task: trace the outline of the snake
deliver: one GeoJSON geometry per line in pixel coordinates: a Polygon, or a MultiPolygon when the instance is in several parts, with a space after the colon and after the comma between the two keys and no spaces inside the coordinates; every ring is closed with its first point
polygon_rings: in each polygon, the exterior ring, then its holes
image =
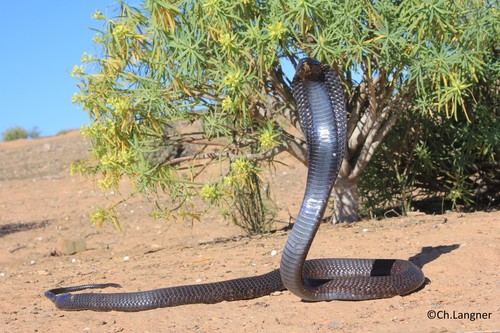
{"type": "Polygon", "coordinates": [[[397,259],[348,259],[326,258],[305,260],[322,220],[331,192],[340,170],[343,160],[347,136],[347,114],[344,93],[338,76],[331,67],[315,59],[306,57],[299,61],[291,85],[299,116],[299,123],[306,140],[308,169],[306,187],[301,207],[284,247],[279,268],[261,275],[217,282],[170,287],[136,292],[116,293],[89,292],[73,293],[78,291],[122,286],[115,283],[105,283],[56,288],[46,291],[45,296],[51,300],[59,310],[123,311],[130,312],[197,303],[207,304],[257,298],[287,289],[293,294],[305,301],[362,300],[385,298],[408,294],[416,290],[424,283],[425,277],[421,269],[410,261],[397,259]]]}

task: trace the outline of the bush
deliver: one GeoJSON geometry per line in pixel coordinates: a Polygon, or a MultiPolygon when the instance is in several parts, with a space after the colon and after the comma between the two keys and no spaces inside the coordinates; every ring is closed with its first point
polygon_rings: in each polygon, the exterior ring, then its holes
{"type": "Polygon", "coordinates": [[[29,132],[25,129],[19,126],[16,127],[7,129],[2,133],[3,141],[11,141],[21,139],[26,139],[28,138],[35,139],[40,137],[40,131],[35,127],[30,131],[29,132]]]}
{"type": "Polygon", "coordinates": [[[386,215],[389,211],[404,215],[413,208],[432,213],[442,213],[446,210],[485,209],[498,205],[499,197],[497,189],[500,183],[498,165],[500,141],[500,121],[492,106],[479,105],[474,112],[470,123],[465,119],[452,119],[436,116],[432,117],[417,113],[410,114],[401,119],[387,138],[360,181],[360,192],[363,203],[364,214],[374,217],[386,215]]]}
{"type": "Polygon", "coordinates": [[[498,48],[491,47],[484,60],[486,65],[482,77],[471,76],[469,89],[462,102],[465,113],[451,115],[446,108],[446,116],[439,112],[440,107],[429,103],[425,108],[416,99],[412,101],[413,107],[400,118],[374,157],[373,163],[369,166],[362,178],[359,186],[365,215],[375,216],[386,215],[389,211],[404,214],[414,208],[433,213],[441,213],[449,209],[457,210],[488,209],[498,207],[500,202],[500,166],[499,162],[500,150],[500,99],[498,94],[500,87],[500,63],[498,59],[498,48]]]}
{"type": "Polygon", "coordinates": [[[235,198],[232,212],[230,214],[234,224],[242,228],[247,234],[252,235],[263,234],[269,232],[272,228],[275,215],[271,207],[272,203],[269,192],[269,189],[263,186],[261,178],[257,174],[252,173],[242,186],[233,186],[233,194],[235,198]]]}
{"type": "Polygon", "coordinates": [[[29,138],[34,139],[40,138],[40,131],[36,128],[38,127],[34,127],[30,132],[29,130],[28,136],[29,138]]]}
{"type": "Polygon", "coordinates": [[[27,139],[28,137],[28,133],[24,128],[17,126],[19,127],[10,128],[6,130],[2,133],[3,141],[11,141],[21,139],[27,139]]]}
{"type": "Polygon", "coordinates": [[[58,131],[56,134],[56,136],[64,135],[74,130],[75,129],[65,129],[58,131]]]}

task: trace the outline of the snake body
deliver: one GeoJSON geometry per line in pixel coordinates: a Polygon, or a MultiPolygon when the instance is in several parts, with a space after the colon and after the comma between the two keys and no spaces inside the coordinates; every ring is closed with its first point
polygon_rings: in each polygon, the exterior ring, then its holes
{"type": "Polygon", "coordinates": [[[57,308],[65,310],[126,311],[137,311],[195,303],[210,303],[257,298],[279,290],[287,289],[302,299],[310,301],[335,300],[363,300],[389,297],[407,294],[421,286],[424,281],[424,275],[420,268],[408,261],[388,259],[323,259],[305,260],[324,213],[328,199],[341,166],[346,139],[346,114],[344,96],[338,77],[330,67],[310,58],[301,59],[297,67],[292,86],[299,113],[300,124],[306,138],[308,153],[308,172],[306,189],[300,211],[284,248],[280,268],[262,275],[212,283],[172,287],[132,293],[91,293],[71,294],[76,291],[120,286],[112,283],[57,288],[46,291],[45,295],[54,302],[57,308]]]}

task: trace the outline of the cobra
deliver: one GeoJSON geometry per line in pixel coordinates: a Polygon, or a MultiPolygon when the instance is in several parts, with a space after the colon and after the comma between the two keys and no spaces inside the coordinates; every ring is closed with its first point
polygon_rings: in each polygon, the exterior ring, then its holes
{"type": "Polygon", "coordinates": [[[409,261],[390,259],[336,259],[332,258],[305,260],[323,216],[331,192],[341,166],[346,140],[346,113],[344,95],[339,79],[333,69],[312,58],[305,58],[298,63],[292,85],[299,115],[300,124],[306,139],[308,155],[308,170],[306,190],[300,210],[284,248],[280,268],[262,275],[212,283],[180,286],[129,293],[91,293],[71,294],[76,291],[119,286],[118,284],[110,283],[57,288],[46,291],[44,295],[54,302],[57,308],[65,310],[126,311],[138,311],[196,303],[213,303],[255,298],[270,294],[275,291],[287,289],[302,299],[310,301],[343,300],[364,300],[390,297],[407,294],[419,288],[423,283],[425,278],[421,269],[409,261]]]}

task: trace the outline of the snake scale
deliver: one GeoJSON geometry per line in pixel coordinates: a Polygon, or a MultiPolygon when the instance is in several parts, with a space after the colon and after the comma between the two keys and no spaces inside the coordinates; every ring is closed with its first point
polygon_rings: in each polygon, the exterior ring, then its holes
{"type": "Polygon", "coordinates": [[[196,303],[213,303],[255,298],[270,294],[275,291],[287,289],[302,299],[310,301],[337,300],[363,300],[390,297],[409,293],[420,287],[424,281],[424,275],[420,268],[408,261],[388,259],[323,259],[305,260],[324,213],[332,189],[340,168],[346,143],[346,114],[344,96],[339,79],[333,69],[312,58],[304,58],[298,63],[292,85],[293,92],[297,105],[301,127],[306,137],[308,156],[308,168],[307,183],[303,201],[298,215],[284,248],[280,268],[262,275],[211,283],[181,286],[127,293],[70,293],[77,291],[120,286],[113,283],[87,285],[52,289],[45,292],[45,296],[54,302],[57,308],[65,310],[124,311],[138,311],[196,303]]]}

